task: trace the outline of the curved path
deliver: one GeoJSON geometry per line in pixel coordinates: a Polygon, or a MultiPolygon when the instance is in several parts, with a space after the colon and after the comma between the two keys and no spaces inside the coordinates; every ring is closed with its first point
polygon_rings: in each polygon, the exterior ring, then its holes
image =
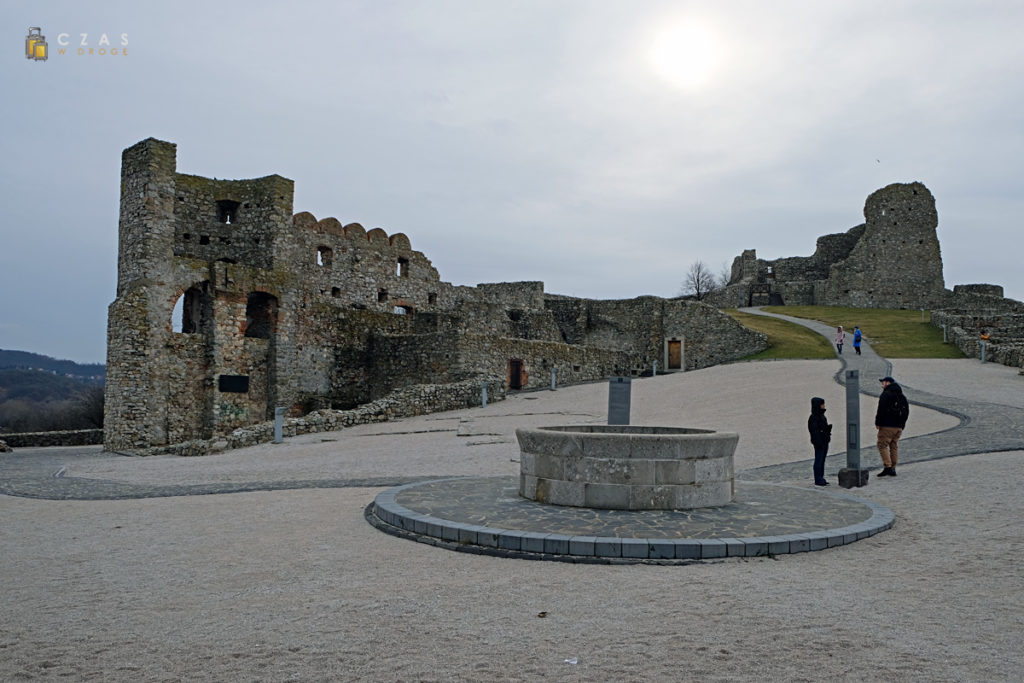
{"type": "MultiPolygon", "coordinates": [[[[394,476],[365,478],[326,478],[155,485],[65,476],[66,466],[91,458],[111,458],[98,447],[74,447],[70,448],[20,449],[10,454],[0,454],[0,495],[56,500],[112,500],[296,489],[395,486],[450,476],[446,472],[430,476],[394,476]]],[[[944,431],[901,440],[900,463],[904,464],[970,454],[1024,450],[1024,410],[1002,404],[950,397],[918,390],[901,382],[909,402],[959,417],[960,425],[944,431]]],[[[864,342],[861,357],[848,352],[838,356],[844,366],[834,377],[842,385],[845,369],[861,370],[861,391],[877,397],[881,389],[876,379],[891,373],[891,364],[864,342]]],[[[747,481],[782,482],[806,479],[811,459],[797,461],[744,470],[737,473],[737,479],[747,481]]],[[[822,323],[764,312],[756,308],[746,308],[745,312],[780,318],[811,329],[831,341],[834,329],[822,323]]],[[[870,469],[880,467],[879,456],[871,443],[863,443],[861,451],[862,465],[870,469]]],[[[845,465],[845,452],[828,455],[825,472],[830,478],[845,465]]],[[[869,424],[873,416],[862,413],[862,422],[869,424]]]]}
{"type": "MultiPolygon", "coordinates": [[[[956,416],[962,421],[958,426],[938,432],[900,440],[900,465],[949,457],[1024,449],[1024,410],[1012,406],[944,396],[915,389],[896,379],[900,384],[910,403],[956,416]]],[[[846,369],[860,369],[861,392],[876,397],[881,393],[880,378],[892,374],[892,364],[877,354],[865,340],[862,344],[862,356],[854,355],[851,343],[847,352],[837,356],[844,366],[835,374],[835,381],[843,386],[846,369]]],[[[736,477],[751,480],[778,481],[798,478],[810,470],[807,460],[741,471],[736,477]]],[[[759,307],[739,309],[744,312],[782,319],[807,328],[820,334],[833,344],[835,329],[825,323],[762,311],[759,307]]],[[[862,467],[881,468],[881,462],[873,443],[863,443],[861,449],[862,467]]],[[[830,454],[826,461],[826,476],[831,477],[846,464],[844,451],[830,454]]],[[[861,414],[862,424],[873,424],[873,415],[861,414]]]]}

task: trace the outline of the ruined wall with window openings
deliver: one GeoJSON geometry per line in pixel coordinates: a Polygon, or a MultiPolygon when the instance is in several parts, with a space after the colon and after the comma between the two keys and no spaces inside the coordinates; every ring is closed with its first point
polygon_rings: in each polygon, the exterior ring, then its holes
{"type": "Polygon", "coordinates": [[[443,282],[427,257],[413,249],[407,235],[292,211],[293,181],[274,175],[251,180],[221,180],[176,173],[176,145],[149,138],[122,152],[117,299],[109,306],[105,439],[107,449],[137,453],[209,451],[209,444],[240,444],[266,437],[275,406],[285,406],[293,419],[306,415],[302,424],[337,425],[394,415],[480,403],[477,381],[501,382],[499,390],[548,387],[553,369],[560,384],[603,379],[614,374],[640,374],[657,361],[664,370],[668,340],[686,349],[676,356],[680,371],[738,358],[765,348],[765,338],[702,303],[646,297],[626,301],[600,302],[546,294],[540,282],[499,283],[465,287],[443,282]]]}

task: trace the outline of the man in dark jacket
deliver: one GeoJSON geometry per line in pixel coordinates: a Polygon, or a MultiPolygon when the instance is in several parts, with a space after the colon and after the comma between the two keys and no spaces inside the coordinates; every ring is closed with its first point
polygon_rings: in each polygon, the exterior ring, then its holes
{"type": "Polygon", "coordinates": [[[898,441],[906,424],[909,413],[909,406],[901,388],[891,376],[879,379],[884,389],[879,399],[875,420],[875,426],[878,431],[877,444],[884,468],[877,476],[896,476],[895,466],[898,460],[898,441]]]}
{"type": "Polygon", "coordinates": [[[824,398],[814,397],[811,400],[811,413],[808,420],[808,428],[815,455],[813,468],[814,484],[818,486],[828,486],[829,484],[824,476],[824,464],[831,436],[832,426],[826,421],[825,414],[824,398]]]}

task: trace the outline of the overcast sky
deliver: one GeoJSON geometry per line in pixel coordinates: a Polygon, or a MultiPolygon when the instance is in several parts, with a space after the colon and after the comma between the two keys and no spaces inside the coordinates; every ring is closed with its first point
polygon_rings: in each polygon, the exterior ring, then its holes
{"type": "Polygon", "coordinates": [[[893,182],[922,181],[936,197],[946,285],[986,282],[1003,285],[1008,296],[1024,300],[1020,232],[1024,176],[1024,6],[1023,2],[865,1],[680,2],[572,0],[343,0],[332,2],[6,2],[1,5],[0,118],[0,348],[32,351],[83,362],[105,361],[106,309],[115,296],[120,153],[148,136],[178,143],[178,172],[230,179],[279,174],[295,180],[295,210],[402,233],[454,284],[542,279],[548,292],[594,298],[677,295],[687,266],[699,258],[718,271],[744,249],[754,248],[762,259],[811,255],[819,235],[845,231],[863,221],[863,203],[870,192],[893,182]],[[23,57],[28,27],[40,26],[51,51],[46,62],[23,57]]]}

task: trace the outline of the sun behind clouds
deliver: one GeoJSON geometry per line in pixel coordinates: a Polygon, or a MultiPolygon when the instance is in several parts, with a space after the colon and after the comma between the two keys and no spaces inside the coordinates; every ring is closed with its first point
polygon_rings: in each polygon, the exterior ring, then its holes
{"type": "Polygon", "coordinates": [[[649,62],[656,74],[672,85],[682,89],[694,89],[709,83],[713,78],[724,55],[724,45],[717,33],[707,24],[698,20],[678,19],[656,30],[648,55],[649,62]]]}

